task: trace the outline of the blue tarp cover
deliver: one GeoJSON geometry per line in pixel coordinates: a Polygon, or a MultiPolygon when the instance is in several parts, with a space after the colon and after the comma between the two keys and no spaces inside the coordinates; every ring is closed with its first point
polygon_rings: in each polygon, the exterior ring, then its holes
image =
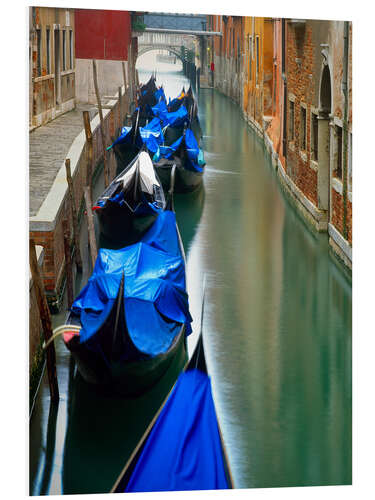
{"type": "Polygon", "coordinates": [[[204,169],[202,168],[205,164],[203,157],[203,152],[199,148],[198,142],[196,140],[193,132],[189,127],[185,133],[185,141],[187,152],[188,160],[185,164],[186,168],[200,172],[204,169]]]}
{"type": "Polygon", "coordinates": [[[154,97],[159,101],[160,98],[164,101],[166,102],[166,98],[163,87],[160,87],[159,89],[154,92],[154,97]]]}
{"type": "Polygon", "coordinates": [[[154,106],[152,108],[152,113],[158,118],[163,122],[168,113],[168,111],[166,103],[164,100],[160,99],[158,103],[154,106]]]}
{"type": "MultiPolygon", "coordinates": [[[[164,141],[163,133],[159,119],[155,117],[155,118],[148,123],[145,127],[140,127],[136,138],[135,145],[140,149],[144,143],[148,149],[153,153],[157,153],[159,149],[159,144],[162,144],[164,141]]],[[[107,150],[118,144],[125,145],[130,144],[133,139],[130,133],[132,127],[126,127],[126,126],[121,129],[121,133],[120,135],[107,150]]]]}
{"type": "Polygon", "coordinates": [[[225,473],[223,454],[218,425],[212,395],[210,378],[199,370],[196,369],[181,373],[171,394],[161,412],[148,438],[126,488],[125,492],[139,492],[225,489],[229,488],[225,473]]]}
{"type": "MultiPolygon", "coordinates": [[[[94,335],[103,324],[113,307],[118,294],[123,273],[124,275],[124,298],[125,316],[130,337],[138,350],[150,356],[158,355],[168,349],[182,324],[186,324],[186,335],[191,333],[191,318],[189,310],[185,279],[185,265],[180,250],[175,223],[175,214],[170,211],[163,211],[140,242],[118,250],[100,248],[93,272],[88,282],[72,305],[72,311],[80,316],[82,327],[80,334],[80,343],[90,340],[90,347],[95,349],[94,335]]],[[[123,353],[125,359],[127,353],[123,353]]]]}
{"type": "MultiPolygon", "coordinates": [[[[199,172],[203,172],[203,168],[205,164],[203,156],[203,151],[199,147],[192,130],[189,128],[185,131],[185,145],[187,153],[187,159],[185,162],[184,167],[190,170],[199,172]]],[[[153,160],[157,161],[161,158],[169,159],[176,152],[180,146],[184,138],[182,134],[172,145],[168,146],[160,146],[158,154],[155,154],[153,160]]]]}
{"type": "Polygon", "coordinates": [[[176,127],[183,126],[184,124],[189,122],[188,112],[186,108],[182,105],[177,111],[168,113],[162,117],[162,123],[163,127],[167,126],[176,127]]]}

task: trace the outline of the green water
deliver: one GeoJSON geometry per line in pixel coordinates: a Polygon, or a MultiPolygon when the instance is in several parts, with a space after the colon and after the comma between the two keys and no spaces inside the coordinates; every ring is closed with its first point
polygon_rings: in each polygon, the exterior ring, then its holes
{"type": "MultiPolygon", "coordinates": [[[[194,331],[193,340],[188,343],[190,351],[200,325],[203,276],[207,282],[203,326],[207,363],[212,380],[215,402],[236,488],[351,484],[351,284],[342,268],[330,254],[327,236],[314,233],[302,221],[283,194],[263,145],[242,119],[240,111],[229,99],[207,88],[199,93],[199,114],[204,133],[203,146],[207,163],[203,189],[193,194],[176,196],[175,207],[187,258],[188,288],[194,331]]],[[[58,342],[57,351],[61,399],[58,409],[49,409],[48,384],[43,381],[30,427],[30,494],[84,493],[108,491],[138,438],[178,372],[176,365],[166,378],[149,396],[132,403],[105,399],[90,392],[69,367],[69,355],[64,346],[58,342]]],[[[158,73],[159,81],[168,81],[170,96],[176,95],[186,81],[180,73],[158,73]]]]}

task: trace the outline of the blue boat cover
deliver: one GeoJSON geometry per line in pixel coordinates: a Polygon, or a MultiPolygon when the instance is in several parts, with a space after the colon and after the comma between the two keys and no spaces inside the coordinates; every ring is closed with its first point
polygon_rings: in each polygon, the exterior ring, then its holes
{"type": "Polygon", "coordinates": [[[161,412],[148,438],[124,492],[142,492],[229,489],[225,471],[222,447],[214,404],[212,396],[210,378],[198,369],[194,369],[181,373],[171,394],[161,412]]]}
{"type": "MultiPolygon", "coordinates": [[[[96,341],[95,334],[104,323],[112,309],[117,298],[123,274],[124,276],[124,304],[126,321],[130,337],[139,351],[151,357],[167,351],[182,325],[186,325],[185,334],[191,334],[191,317],[189,312],[188,297],[186,290],[184,259],[181,254],[176,226],[175,214],[170,211],[163,211],[157,218],[152,226],[139,242],[119,250],[100,248],[93,272],[88,282],[72,305],[72,311],[80,317],[82,328],[80,332],[80,343],[90,341],[90,349],[100,350],[99,340],[96,341]]],[[[127,354],[125,351],[122,358],[126,359],[127,354]]]]}
{"type": "Polygon", "coordinates": [[[165,100],[161,99],[160,99],[156,105],[152,107],[152,113],[157,117],[163,122],[168,113],[167,105],[166,104],[165,100]]]}
{"type": "Polygon", "coordinates": [[[182,105],[177,111],[173,112],[167,113],[161,117],[163,127],[167,126],[174,127],[178,127],[183,126],[186,122],[186,125],[189,121],[188,111],[184,105],[182,105]]]}
{"type": "Polygon", "coordinates": [[[189,127],[185,133],[185,141],[188,159],[185,163],[185,167],[188,169],[200,172],[203,172],[203,168],[205,164],[203,157],[203,151],[200,149],[193,132],[189,127]]]}
{"type": "MultiPolygon", "coordinates": [[[[204,157],[203,156],[203,151],[199,147],[192,130],[189,127],[185,132],[185,146],[187,153],[187,158],[184,165],[185,168],[198,172],[203,172],[203,168],[205,165],[204,157]]],[[[180,146],[184,138],[182,134],[172,145],[168,146],[160,146],[157,154],[153,157],[153,161],[157,161],[161,158],[169,159],[176,152],[180,146]]]]}
{"type": "MultiPolygon", "coordinates": [[[[150,152],[157,153],[159,149],[159,144],[162,144],[164,142],[164,138],[161,126],[159,119],[155,117],[144,127],[139,127],[139,133],[137,133],[135,144],[140,149],[144,143],[150,152]]],[[[125,145],[129,145],[133,139],[130,133],[131,127],[126,126],[121,129],[121,133],[119,137],[114,141],[112,145],[107,148],[108,151],[114,146],[118,144],[125,145]]]]}
{"type": "Polygon", "coordinates": [[[161,87],[154,92],[154,97],[159,101],[160,97],[164,102],[166,102],[166,98],[163,87],[161,87]]]}
{"type": "MultiPolygon", "coordinates": [[[[132,134],[130,134],[132,127],[126,127],[126,126],[121,129],[121,133],[119,137],[113,142],[113,144],[108,147],[107,150],[109,150],[113,147],[118,144],[129,145],[133,139],[132,134]]],[[[140,133],[137,133],[135,143],[138,148],[141,148],[143,143],[140,133]]]]}

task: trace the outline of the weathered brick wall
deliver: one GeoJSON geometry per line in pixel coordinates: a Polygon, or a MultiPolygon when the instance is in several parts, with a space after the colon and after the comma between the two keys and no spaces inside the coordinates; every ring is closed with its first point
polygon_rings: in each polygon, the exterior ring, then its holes
{"type": "MultiPolygon", "coordinates": [[[[72,232],[72,220],[69,196],[67,191],[56,217],[53,229],[40,231],[30,231],[30,238],[34,239],[36,244],[44,247],[45,254],[43,268],[44,282],[46,291],[50,305],[54,308],[59,308],[59,297],[64,280],[65,274],[64,240],[63,236],[62,221],[67,217],[72,232]]],[[[128,112],[128,99],[123,98],[121,105],[122,108],[120,113],[118,100],[110,112],[104,118],[104,126],[108,144],[110,140],[109,137],[117,135],[123,123],[124,118],[128,112]]],[[[82,206],[84,200],[83,193],[83,189],[86,184],[87,166],[87,150],[86,143],[82,150],[78,164],[74,172],[73,179],[74,190],[77,210],[82,206]]],[[[94,173],[95,167],[102,162],[103,152],[99,125],[92,131],[93,137],[93,163],[94,167],[92,171],[94,173]]],[[[107,154],[107,158],[110,168],[110,178],[112,179],[115,175],[116,165],[112,154],[107,154]]]]}
{"type": "MultiPolygon", "coordinates": [[[[331,218],[331,222],[336,229],[344,236],[344,204],[342,195],[335,190],[336,189],[331,189],[331,201],[332,207],[331,218]]],[[[351,246],[352,244],[352,204],[348,199],[347,204],[347,240],[351,246]]]]}
{"type": "Polygon", "coordinates": [[[317,206],[318,202],[317,183],[317,172],[310,166],[311,154],[311,108],[316,100],[316,90],[312,80],[315,48],[312,35],[312,27],[308,22],[305,27],[296,27],[289,25],[287,31],[287,80],[288,84],[287,115],[287,125],[289,130],[290,113],[289,106],[289,96],[294,95],[294,124],[295,136],[292,142],[288,136],[287,157],[287,174],[308,199],[317,206]],[[306,149],[301,149],[301,102],[306,108],[306,149]]]}

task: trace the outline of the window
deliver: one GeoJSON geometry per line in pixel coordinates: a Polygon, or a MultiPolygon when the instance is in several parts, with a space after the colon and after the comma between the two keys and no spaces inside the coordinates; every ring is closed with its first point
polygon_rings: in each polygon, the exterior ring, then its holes
{"type": "Polygon", "coordinates": [[[318,115],[312,112],[311,115],[311,140],[310,144],[311,150],[311,159],[314,161],[318,161],[318,115]]]}
{"type": "Polygon", "coordinates": [[[337,178],[341,180],[342,180],[342,142],[343,136],[342,131],[342,127],[336,125],[335,128],[336,148],[336,152],[334,166],[333,175],[337,178]]]}
{"type": "Polygon", "coordinates": [[[259,36],[257,36],[256,39],[256,84],[258,84],[259,74],[259,36]]]}
{"type": "Polygon", "coordinates": [[[37,51],[36,70],[36,75],[37,77],[41,76],[41,30],[39,29],[36,30],[37,42],[37,51]]]}
{"type": "Polygon", "coordinates": [[[293,101],[289,101],[289,141],[294,141],[294,103],[293,101]]]}
{"type": "Polygon", "coordinates": [[[252,37],[250,37],[249,42],[249,79],[252,80],[252,49],[253,41],[252,37]]]}
{"type": "Polygon", "coordinates": [[[300,149],[304,151],[306,150],[306,108],[302,106],[301,105],[300,120],[300,149]]]}
{"type": "Polygon", "coordinates": [[[74,58],[73,49],[73,32],[71,29],[69,32],[69,44],[70,62],[70,69],[73,69],[73,56],[74,58]]]}
{"type": "Polygon", "coordinates": [[[48,27],[46,30],[46,70],[47,74],[50,74],[51,72],[50,52],[50,30],[48,27]]]}
{"type": "Polygon", "coordinates": [[[63,30],[62,34],[63,36],[63,61],[62,68],[64,72],[66,69],[66,30],[63,30]]]}

